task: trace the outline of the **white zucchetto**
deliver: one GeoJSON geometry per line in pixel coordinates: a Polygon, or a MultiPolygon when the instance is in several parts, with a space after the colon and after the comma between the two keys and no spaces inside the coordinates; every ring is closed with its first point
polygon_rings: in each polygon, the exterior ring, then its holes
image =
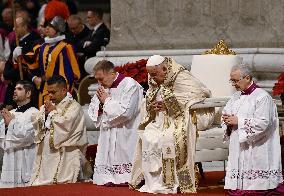
{"type": "Polygon", "coordinates": [[[147,62],[146,66],[156,66],[162,63],[165,59],[165,57],[158,55],[154,55],[150,57],[147,62]]]}

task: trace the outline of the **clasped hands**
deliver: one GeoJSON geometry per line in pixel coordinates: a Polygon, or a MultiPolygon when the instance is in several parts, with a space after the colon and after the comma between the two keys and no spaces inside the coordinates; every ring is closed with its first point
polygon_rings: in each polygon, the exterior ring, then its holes
{"type": "Polygon", "coordinates": [[[163,105],[163,101],[155,101],[151,104],[151,108],[155,111],[157,112],[166,111],[166,108],[164,104],[163,105]]]}
{"type": "Polygon", "coordinates": [[[237,115],[236,117],[233,113],[232,115],[227,114],[223,114],[222,117],[222,119],[227,126],[237,126],[238,124],[238,120],[237,115]]]}
{"type": "Polygon", "coordinates": [[[45,114],[49,114],[51,111],[56,110],[56,107],[54,103],[49,100],[47,100],[44,102],[45,114]]]}
{"type": "Polygon", "coordinates": [[[103,87],[99,87],[96,91],[97,96],[99,100],[102,104],[104,104],[106,99],[107,98],[111,96],[109,93],[107,93],[103,87]]]}
{"type": "Polygon", "coordinates": [[[15,118],[15,115],[10,112],[9,111],[8,109],[4,108],[5,109],[1,110],[1,114],[3,117],[5,125],[8,126],[11,120],[15,118]]]}
{"type": "Polygon", "coordinates": [[[232,115],[227,114],[223,114],[222,117],[222,119],[227,126],[227,134],[230,135],[232,134],[230,133],[234,130],[236,130],[233,128],[238,126],[238,120],[237,115],[236,117],[233,113],[232,115]]]}

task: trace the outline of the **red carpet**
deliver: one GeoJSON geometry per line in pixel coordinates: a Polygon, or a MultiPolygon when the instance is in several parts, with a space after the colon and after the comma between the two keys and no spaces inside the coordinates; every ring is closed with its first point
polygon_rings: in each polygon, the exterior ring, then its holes
{"type": "MultiPolygon", "coordinates": [[[[5,189],[0,189],[0,196],[159,196],[164,194],[155,194],[141,193],[137,191],[131,190],[127,187],[111,187],[97,186],[90,183],[78,183],[74,184],[67,184],[55,185],[32,187],[19,188],[5,189]]],[[[221,180],[224,176],[224,172],[205,172],[206,179],[200,182],[200,188],[197,194],[186,194],[189,195],[226,195],[226,191],[222,187],[218,186],[217,182],[221,180]]],[[[184,194],[175,194],[178,195],[186,195],[184,194]]]]}

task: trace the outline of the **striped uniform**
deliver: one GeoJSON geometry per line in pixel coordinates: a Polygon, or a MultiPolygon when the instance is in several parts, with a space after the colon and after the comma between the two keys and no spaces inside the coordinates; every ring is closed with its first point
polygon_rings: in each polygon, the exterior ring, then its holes
{"type": "Polygon", "coordinates": [[[26,54],[24,59],[28,66],[30,70],[33,70],[34,75],[42,77],[43,81],[40,87],[39,86],[40,91],[39,100],[39,106],[41,106],[47,94],[47,89],[46,80],[54,75],[60,75],[66,79],[70,92],[74,83],[79,80],[81,76],[79,66],[72,46],[64,41],[58,41],[55,45],[51,45],[47,43],[40,45],[35,45],[33,52],[26,54]]]}

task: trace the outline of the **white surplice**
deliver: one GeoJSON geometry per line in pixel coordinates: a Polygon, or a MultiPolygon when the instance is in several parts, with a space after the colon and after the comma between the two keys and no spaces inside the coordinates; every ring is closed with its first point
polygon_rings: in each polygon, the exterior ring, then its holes
{"type": "Polygon", "coordinates": [[[35,156],[34,131],[33,126],[31,122],[31,118],[32,114],[38,111],[36,108],[31,107],[24,112],[15,112],[15,109],[10,112],[15,115],[15,118],[11,120],[7,128],[7,132],[5,136],[5,126],[3,118],[0,123],[0,146],[4,151],[2,170],[0,183],[0,187],[4,188],[13,187],[20,187],[25,186],[29,183],[34,160],[35,156]]]}
{"type": "Polygon", "coordinates": [[[274,189],[283,181],[282,176],[280,139],[279,138],[279,123],[276,106],[271,97],[264,89],[257,88],[249,95],[241,95],[241,92],[236,92],[226,105],[223,111],[224,114],[235,114],[238,118],[238,127],[233,130],[230,136],[227,135],[227,127],[223,122],[223,127],[225,131],[224,139],[229,141],[229,153],[228,162],[226,170],[225,187],[223,188],[234,190],[261,190],[274,189]]]}
{"type": "Polygon", "coordinates": [[[95,184],[102,185],[111,182],[115,184],[121,184],[129,181],[130,175],[137,137],[137,131],[140,121],[139,109],[143,96],[143,88],[134,80],[132,78],[126,77],[119,84],[116,88],[109,88],[110,97],[106,99],[103,108],[103,113],[98,116],[99,106],[100,103],[96,95],[92,98],[88,112],[90,117],[95,123],[96,127],[100,127],[100,133],[94,169],[93,181],[95,184]]]}

